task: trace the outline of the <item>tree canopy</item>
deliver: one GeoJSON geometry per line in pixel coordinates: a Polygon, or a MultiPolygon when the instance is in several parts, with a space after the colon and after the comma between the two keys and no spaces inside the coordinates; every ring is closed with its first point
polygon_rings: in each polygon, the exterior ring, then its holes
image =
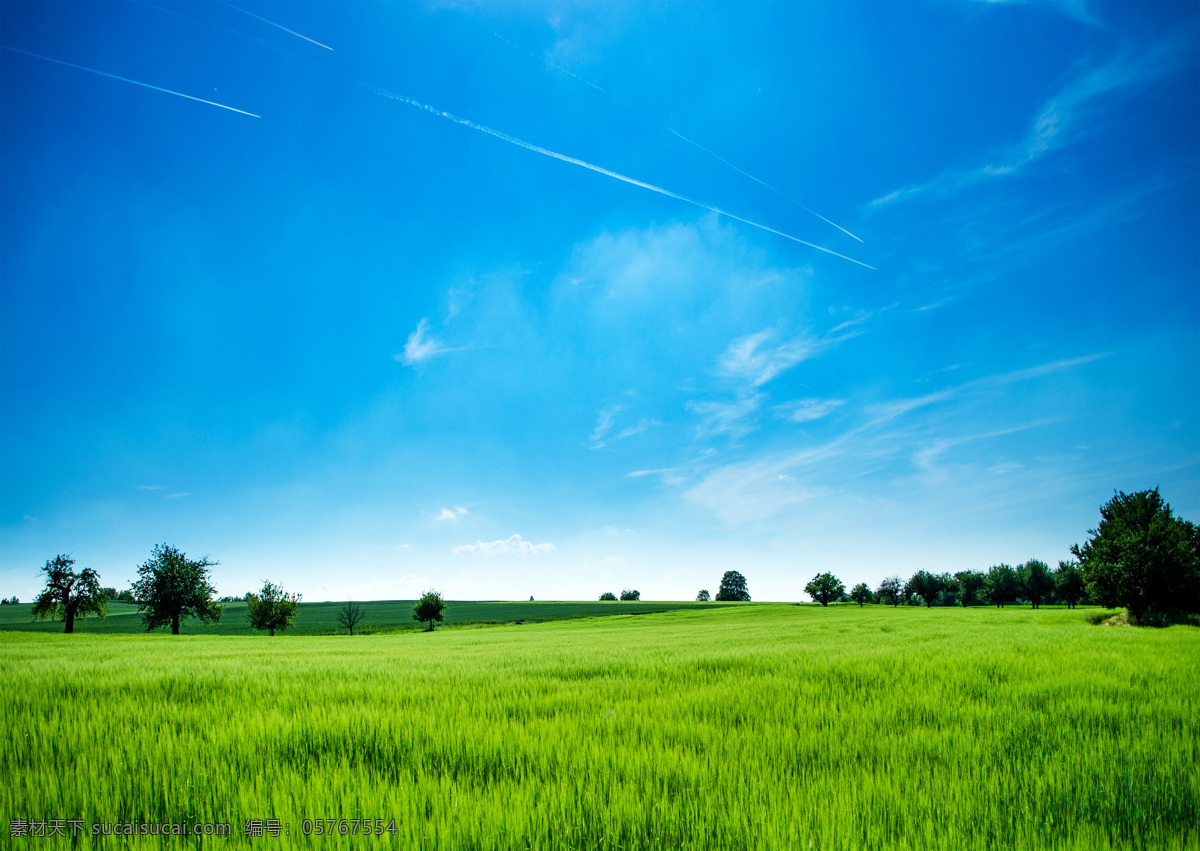
{"type": "Polygon", "coordinates": [[[1038,609],[1043,599],[1053,593],[1054,583],[1048,564],[1037,559],[1031,559],[1017,569],[1024,594],[1030,601],[1033,608],[1038,609]]]}
{"type": "Polygon", "coordinates": [[[724,573],[720,582],[719,588],[715,598],[718,601],[743,602],[749,602],[751,598],[749,593],[746,579],[740,572],[731,570],[724,573]]]}
{"type": "Polygon", "coordinates": [[[991,567],[986,577],[985,586],[988,597],[997,607],[1001,607],[1016,600],[1021,590],[1020,580],[1015,570],[1007,564],[1000,564],[991,567]]]}
{"type": "Polygon", "coordinates": [[[702,589],[697,593],[695,600],[698,602],[709,602],[711,599],[709,591],[706,589],[702,589]]]}
{"type": "Polygon", "coordinates": [[[864,582],[859,582],[851,591],[849,596],[852,601],[857,603],[862,607],[865,603],[874,602],[874,596],[868,585],[864,582]]]}
{"type": "Polygon", "coordinates": [[[922,570],[914,574],[905,585],[904,591],[905,597],[915,594],[924,601],[927,607],[931,607],[933,601],[937,599],[939,593],[947,588],[946,577],[933,574],[928,571],[922,570]]]}
{"type": "Polygon", "coordinates": [[[1059,560],[1058,568],[1054,572],[1053,577],[1055,584],[1055,591],[1059,598],[1066,602],[1068,608],[1074,608],[1077,602],[1084,596],[1085,588],[1083,579],[1076,562],[1059,560]]]}
{"type": "Polygon", "coordinates": [[[288,594],[283,591],[282,587],[265,580],[259,592],[245,595],[248,608],[247,614],[250,625],[257,630],[268,630],[270,636],[274,636],[276,630],[284,630],[292,625],[301,598],[300,594],[288,594]]]}
{"type": "Polygon", "coordinates": [[[428,631],[434,631],[434,622],[441,622],[444,618],[443,611],[446,604],[441,594],[433,589],[424,593],[414,606],[413,616],[414,620],[428,623],[428,631]]]}
{"type": "Polygon", "coordinates": [[[1200,531],[1195,524],[1176,517],[1156,488],[1129,494],[1117,491],[1111,500],[1100,507],[1101,519],[1099,526],[1088,532],[1090,538],[1082,545],[1072,545],[1089,598],[1100,605],[1126,608],[1135,624],[1164,625],[1181,614],[1200,612],[1200,531]]]}
{"type": "Polygon", "coordinates": [[[829,572],[816,575],[806,586],[804,590],[815,602],[820,602],[822,606],[828,606],[829,602],[838,599],[845,591],[843,583],[829,572]]]}
{"type": "Polygon", "coordinates": [[[883,580],[880,584],[877,593],[881,600],[891,604],[896,607],[903,596],[904,582],[899,576],[891,576],[883,580]]]}
{"type": "Polygon", "coordinates": [[[151,558],[138,568],[139,579],[132,584],[132,590],[141,610],[143,623],[148,631],[170,623],[172,634],[179,634],[181,620],[195,616],[207,625],[220,620],[224,608],[212,600],[216,592],[209,580],[209,568],[218,564],[206,557],[191,561],[180,549],[164,544],[154,546],[151,558]]]}
{"type": "Polygon", "coordinates": [[[633,589],[623,589],[620,595],[620,601],[640,601],[640,591],[633,589]]]}
{"type": "Polygon", "coordinates": [[[46,576],[44,588],[34,600],[31,615],[37,619],[53,618],[64,620],[64,633],[73,633],[76,618],[82,620],[94,613],[101,619],[105,618],[108,596],[100,586],[98,574],[92,568],[82,568],[78,573],[73,570],[74,560],[68,556],[59,554],[44,564],[42,571],[46,576]]]}
{"type": "Polygon", "coordinates": [[[603,592],[599,597],[599,601],[616,601],[618,598],[614,593],[610,592],[603,592]]]}
{"type": "Polygon", "coordinates": [[[954,574],[954,579],[957,589],[959,600],[964,607],[972,605],[980,601],[979,596],[986,586],[986,575],[980,572],[971,570],[964,570],[954,574]]]}

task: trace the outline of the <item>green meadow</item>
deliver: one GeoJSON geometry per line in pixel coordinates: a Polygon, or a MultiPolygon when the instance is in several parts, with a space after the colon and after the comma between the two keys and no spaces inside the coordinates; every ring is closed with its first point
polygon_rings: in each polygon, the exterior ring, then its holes
{"type": "Polygon", "coordinates": [[[1200,848],[1200,630],[1182,626],[1158,629],[1091,626],[1088,610],[1005,608],[943,609],[755,604],[476,628],[350,636],[0,633],[0,810],[7,820],[79,819],[85,822],[231,822],[227,839],[86,839],[89,847],[193,847],[497,849],[774,848],[1200,848]],[[394,819],[396,835],[304,836],[305,819],[394,819]],[[246,839],[247,819],[278,819],[285,833],[278,838],[246,839]]]}
{"type": "MultiPolygon", "coordinates": [[[[444,612],[445,624],[455,626],[530,623],[617,614],[643,614],[727,605],[718,603],[627,601],[598,602],[526,601],[450,601],[444,612]]],[[[423,629],[424,625],[412,620],[414,600],[361,601],[365,619],[354,628],[357,634],[423,629]]],[[[288,635],[333,635],[347,631],[337,623],[337,613],[345,607],[345,602],[300,603],[293,626],[285,630],[288,635]]],[[[76,633],[146,633],[137,605],[109,601],[107,614],[103,621],[92,616],[75,624],[76,633]]],[[[184,620],[181,625],[181,634],[200,635],[253,635],[257,633],[248,623],[246,602],[223,603],[224,613],[219,623],[207,625],[196,619],[184,620]]],[[[32,604],[0,605],[0,629],[58,633],[63,631],[62,621],[34,621],[31,616],[32,604]]],[[[160,634],[170,634],[169,625],[154,631],[160,634]]]]}

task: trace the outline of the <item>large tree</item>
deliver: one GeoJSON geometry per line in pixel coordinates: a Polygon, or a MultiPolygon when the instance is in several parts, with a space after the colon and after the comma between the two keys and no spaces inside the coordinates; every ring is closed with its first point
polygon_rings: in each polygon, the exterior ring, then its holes
{"type": "Polygon", "coordinates": [[[83,568],[78,572],[73,571],[74,559],[60,554],[45,563],[42,569],[46,576],[46,585],[34,601],[31,613],[35,619],[53,618],[64,620],[65,633],[73,633],[76,618],[83,620],[89,614],[95,613],[102,620],[105,616],[108,597],[100,586],[98,574],[92,568],[83,568]]]}
{"type": "Polygon", "coordinates": [[[1102,606],[1126,608],[1135,624],[1164,625],[1180,614],[1200,612],[1200,531],[1195,524],[1176,517],[1156,488],[1129,494],[1117,491],[1113,498],[1100,507],[1101,521],[1097,528],[1089,531],[1090,538],[1081,546],[1077,544],[1070,549],[1080,563],[1080,571],[1091,599],[1102,606]]]}
{"type": "Polygon", "coordinates": [[[745,577],[739,571],[728,571],[723,574],[715,599],[717,601],[749,602],[751,598],[749,594],[745,577]]]}
{"type": "Polygon", "coordinates": [[[987,573],[985,588],[988,598],[998,607],[1002,607],[1007,603],[1015,601],[1021,592],[1021,583],[1016,571],[1010,566],[1006,564],[1000,564],[991,567],[987,573]]]}
{"type": "Polygon", "coordinates": [[[429,590],[423,594],[414,606],[413,619],[419,621],[428,623],[428,631],[434,631],[434,621],[440,622],[444,619],[443,611],[446,604],[441,594],[433,590],[429,590]]]}
{"type": "Polygon", "coordinates": [[[1053,573],[1056,595],[1067,604],[1068,608],[1074,608],[1077,603],[1084,595],[1085,588],[1082,576],[1076,562],[1060,560],[1057,569],[1053,573]]]}
{"type": "Polygon", "coordinates": [[[904,584],[903,580],[898,576],[892,576],[883,580],[876,591],[882,601],[889,603],[896,607],[903,596],[904,584]]]}
{"type": "Polygon", "coordinates": [[[218,564],[205,556],[198,560],[191,560],[181,551],[164,543],[154,547],[151,558],[138,568],[139,579],[132,584],[132,590],[141,610],[143,624],[148,631],[170,623],[172,634],[179,635],[181,620],[195,616],[207,625],[219,621],[224,608],[212,600],[216,592],[209,580],[209,568],[218,564]]]}
{"type": "Polygon", "coordinates": [[[933,601],[937,599],[940,592],[947,589],[947,577],[936,575],[922,569],[912,576],[905,585],[904,592],[906,597],[915,594],[925,602],[927,607],[931,607],[933,601]]]}
{"type": "Polygon", "coordinates": [[[869,587],[865,582],[859,582],[851,591],[849,596],[852,601],[857,603],[862,607],[865,603],[874,602],[874,596],[869,587]]]}
{"type": "Polygon", "coordinates": [[[816,575],[806,586],[804,590],[815,602],[820,602],[823,607],[827,607],[828,603],[841,597],[845,592],[843,583],[829,572],[816,575]]]}
{"type": "Polygon", "coordinates": [[[1030,601],[1034,609],[1039,608],[1043,599],[1053,592],[1054,582],[1048,564],[1037,559],[1031,559],[1017,569],[1023,591],[1030,601]]]}
{"type": "Polygon", "coordinates": [[[247,614],[250,625],[257,630],[268,630],[270,636],[274,636],[276,630],[284,630],[292,625],[301,598],[300,594],[289,594],[284,592],[281,585],[277,585],[265,580],[259,592],[245,595],[248,608],[247,614]]]}
{"type": "Polygon", "coordinates": [[[986,584],[986,575],[978,571],[965,570],[954,574],[954,578],[958,591],[959,600],[964,607],[971,605],[979,601],[979,596],[986,584]]]}

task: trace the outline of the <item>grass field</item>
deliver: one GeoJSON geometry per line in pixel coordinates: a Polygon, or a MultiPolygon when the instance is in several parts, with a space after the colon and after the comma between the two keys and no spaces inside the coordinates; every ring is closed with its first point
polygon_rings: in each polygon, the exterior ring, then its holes
{"type": "MultiPolygon", "coordinates": [[[[630,602],[448,601],[444,614],[446,625],[530,623],[617,614],[645,614],[683,609],[741,604],[642,601],[630,602]]],[[[425,625],[412,620],[414,600],[361,602],[365,619],[354,629],[357,634],[423,629],[425,625]]],[[[294,625],[285,632],[289,635],[330,635],[347,632],[337,621],[337,614],[346,604],[335,602],[300,603],[294,625]]],[[[145,633],[137,605],[110,602],[104,621],[92,616],[75,624],[76,633],[145,633]]],[[[246,602],[226,603],[224,614],[218,623],[207,626],[195,618],[182,621],[180,634],[201,635],[251,635],[257,632],[248,625],[246,602]]],[[[31,614],[32,604],[0,605],[0,630],[63,632],[62,621],[33,621],[31,614]]],[[[164,626],[154,632],[169,635],[170,627],[164,626]]]]}
{"type": "MultiPolygon", "coordinates": [[[[0,805],[6,842],[11,819],[76,818],[86,823],[144,821],[229,822],[234,835],[205,841],[204,847],[622,848],[1200,848],[1200,630],[1091,626],[1082,610],[811,607],[778,604],[467,629],[339,637],[178,636],[0,633],[0,805]],[[395,818],[396,836],[304,837],[305,819],[395,818]],[[247,841],[244,820],[276,818],[291,835],[247,841]]],[[[93,847],[163,847],[162,840],[107,839],[93,847]]]]}

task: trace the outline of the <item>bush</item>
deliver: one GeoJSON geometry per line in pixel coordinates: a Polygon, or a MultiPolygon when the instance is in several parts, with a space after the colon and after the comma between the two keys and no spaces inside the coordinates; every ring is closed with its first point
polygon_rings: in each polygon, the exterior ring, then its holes
{"type": "Polygon", "coordinates": [[[620,596],[620,601],[640,601],[640,592],[637,590],[623,589],[620,596]]]}
{"type": "Polygon", "coordinates": [[[618,599],[616,595],[611,592],[603,592],[599,597],[599,601],[615,601],[618,599]]]}

